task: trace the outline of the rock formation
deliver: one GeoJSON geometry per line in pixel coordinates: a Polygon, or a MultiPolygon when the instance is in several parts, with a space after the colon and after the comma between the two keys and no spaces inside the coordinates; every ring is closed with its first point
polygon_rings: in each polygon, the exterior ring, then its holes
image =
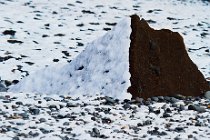
{"type": "Polygon", "coordinates": [[[130,98],[140,97],[147,98],[153,96],[165,95],[170,96],[177,94],[196,96],[203,95],[203,93],[209,89],[208,85],[202,74],[188,56],[183,42],[183,38],[178,34],[165,29],[161,30],[155,30],[149,27],[145,20],[140,20],[138,16],[134,15],[126,18],[117,24],[114,29],[108,32],[103,36],[88,44],[85,50],[78,55],[71,63],[43,69],[30,75],[22,80],[16,85],[11,87],[9,91],[22,92],[34,92],[52,94],[62,94],[79,95],[88,94],[92,95],[97,94],[101,94],[121,99],[130,98]]]}
{"type": "Polygon", "coordinates": [[[131,76],[130,80],[131,82],[131,87],[127,90],[132,94],[133,98],[137,97],[141,97],[146,98],[153,96],[172,96],[178,94],[189,96],[199,96],[204,94],[209,88],[208,84],[204,77],[189,57],[186,51],[183,39],[179,33],[168,30],[167,29],[157,30],[150,28],[146,21],[142,18],[141,21],[137,15],[133,15],[131,18],[131,24],[132,32],[130,37],[131,41],[129,53],[130,69],[129,69],[131,76]]]}

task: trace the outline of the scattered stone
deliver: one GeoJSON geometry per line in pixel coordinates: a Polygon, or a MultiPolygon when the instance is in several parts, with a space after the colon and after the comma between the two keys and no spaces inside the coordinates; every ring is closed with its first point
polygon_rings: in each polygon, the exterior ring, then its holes
{"type": "Polygon", "coordinates": [[[32,115],[38,115],[40,112],[41,111],[37,108],[31,107],[30,106],[29,111],[32,115]]]}
{"type": "Polygon", "coordinates": [[[11,139],[13,140],[19,140],[21,139],[17,136],[16,136],[11,139]]]}
{"type": "Polygon", "coordinates": [[[48,121],[44,118],[40,118],[39,120],[41,124],[42,123],[48,121]]]}
{"type": "Polygon", "coordinates": [[[180,94],[176,94],[175,96],[174,94],[174,98],[181,100],[184,100],[185,98],[186,97],[180,94]]]}
{"type": "Polygon", "coordinates": [[[29,119],[29,115],[25,112],[26,113],[22,113],[18,114],[25,120],[28,120],[29,119]]]}
{"type": "Polygon", "coordinates": [[[106,118],[102,118],[102,123],[104,123],[108,124],[112,123],[112,120],[110,118],[104,117],[106,118]]]}
{"type": "Polygon", "coordinates": [[[125,103],[122,107],[126,110],[131,108],[131,105],[129,103],[125,103]]]}
{"type": "Polygon", "coordinates": [[[170,108],[167,108],[165,111],[165,113],[171,113],[172,112],[170,108]]]}
{"type": "Polygon", "coordinates": [[[44,97],[43,99],[47,101],[50,101],[55,100],[53,98],[49,97],[44,97]]]}
{"type": "Polygon", "coordinates": [[[6,30],[2,33],[5,35],[9,35],[14,36],[16,32],[17,31],[11,30],[6,30]]]}
{"type": "Polygon", "coordinates": [[[160,102],[164,102],[165,101],[163,96],[158,96],[159,103],[160,102]]]}
{"type": "Polygon", "coordinates": [[[34,64],[33,62],[24,62],[29,65],[30,65],[30,66],[34,64]]]}
{"type": "Polygon", "coordinates": [[[65,126],[69,126],[71,124],[68,122],[64,122],[63,125],[65,126]]]}
{"type": "Polygon", "coordinates": [[[84,46],[84,44],[80,42],[77,42],[77,46],[84,46]]]}
{"type": "Polygon", "coordinates": [[[104,97],[105,101],[105,104],[110,105],[114,105],[116,103],[115,99],[114,99],[111,97],[106,96],[104,97]]]}
{"type": "Polygon", "coordinates": [[[23,105],[23,102],[22,101],[18,101],[14,104],[19,105],[23,105]]]}
{"type": "Polygon", "coordinates": [[[185,132],[183,127],[176,127],[174,131],[177,132],[185,132]]]}
{"type": "Polygon", "coordinates": [[[7,88],[1,83],[1,79],[0,82],[0,92],[6,92],[7,90],[7,88]]]}
{"type": "Polygon", "coordinates": [[[65,34],[59,33],[54,35],[55,36],[61,37],[65,36],[65,34]]]}
{"type": "Polygon", "coordinates": [[[158,127],[154,127],[154,130],[150,131],[147,131],[147,133],[153,135],[157,135],[162,136],[167,135],[167,133],[163,131],[164,132],[159,132],[158,130],[159,128],[158,127]]]}
{"type": "Polygon", "coordinates": [[[9,43],[14,44],[22,44],[24,42],[13,39],[10,39],[6,41],[9,43]]]}
{"type": "Polygon", "coordinates": [[[150,112],[154,112],[154,108],[153,107],[149,105],[148,107],[149,111],[150,112]]]}
{"type": "Polygon", "coordinates": [[[205,98],[210,99],[210,91],[205,92],[205,96],[204,94],[205,98]]]}
{"type": "Polygon", "coordinates": [[[38,137],[39,135],[39,133],[37,132],[30,131],[28,134],[33,137],[38,137]]]}
{"type": "Polygon", "coordinates": [[[43,38],[49,37],[49,35],[43,34],[42,37],[43,38]]]}
{"type": "Polygon", "coordinates": [[[172,116],[168,113],[163,113],[163,116],[161,117],[166,118],[170,117],[172,116]]]}
{"type": "Polygon", "coordinates": [[[82,13],[87,14],[95,14],[95,13],[89,10],[82,10],[82,13]]]}
{"type": "Polygon", "coordinates": [[[181,104],[182,105],[180,105],[178,110],[181,111],[185,110],[185,106],[181,104]]]}
{"type": "Polygon", "coordinates": [[[196,111],[200,113],[206,112],[205,108],[200,106],[196,104],[192,104],[188,106],[188,110],[192,110],[196,111]]]}
{"type": "Polygon", "coordinates": [[[93,128],[91,132],[90,133],[91,137],[100,137],[100,132],[97,128],[93,128]]]}
{"type": "Polygon", "coordinates": [[[157,102],[159,101],[158,97],[151,97],[151,100],[157,102]]]}
{"type": "Polygon", "coordinates": [[[53,59],[53,62],[59,62],[59,59],[53,59]]]}
{"type": "Polygon", "coordinates": [[[66,105],[66,107],[78,107],[80,105],[76,104],[73,103],[69,102],[68,102],[66,105]]]}
{"type": "Polygon", "coordinates": [[[138,127],[143,126],[151,125],[152,123],[152,121],[151,120],[147,120],[142,123],[137,123],[137,125],[138,127]]]}
{"type": "Polygon", "coordinates": [[[43,134],[47,134],[51,132],[53,132],[48,130],[47,130],[43,128],[40,128],[40,130],[43,134]]]}
{"type": "Polygon", "coordinates": [[[111,28],[103,28],[103,30],[107,31],[111,30],[111,28]]]}

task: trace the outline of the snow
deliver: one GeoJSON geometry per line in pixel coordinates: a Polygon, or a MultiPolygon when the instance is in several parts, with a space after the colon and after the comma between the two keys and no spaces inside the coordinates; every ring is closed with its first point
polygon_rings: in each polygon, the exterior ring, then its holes
{"type": "Polygon", "coordinates": [[[103,36],[88,44],[84,51],[76,57],[73,61],[68,64],[62,66],[58,66],[48,67],[36,72],[25,78],[16,85],[12,86],[9,91],[18,92],[30,92],[52,94],[69,94],[73,95],[94,94],[101,94],[115,98],[123,99],[127,98],[131,98],[130,93],[127,93],[127,90],[130,85],[129,60],[129,48],[130,44],[131,24],[131,18],[127,17],[121,21],[110,31],[103,36]]]}
{"type": "Polygon", "coordinates": [[[210,10],[209,2],[195,1],[185,1],[151,0],[147,1],[113,0],[102,1],[94,0],[87,0],[80,3],[76,1],[67,2],[66,0],[61,0],[57,1],[51,0],[38,0],[34,1],[22,0],[16,0],[14,1],[3,1],[0,7],[0,18],[1,22],[0,27],[0,56],[13,56],[14,58],[8,60],[0,63],[0,76],[3,80],[7,80],[11,81],[16,80],[20,80],[27,75],[26,71],[30,74],[45,67],[65,63],[68,61],[72,60],[83,50],[86,44],[94,40],[108,32],[103,29],[106,28],[114,28],[106,23],[117,23],[126,16],[133,14],[139,15],[147,20],[152,20],[156,22],[149,23],[153,28],[158,29],[166,28],[181,33],[184,39],[187,49],[199,49],[195,51],[188,51],[190,57],[194,61],[205,77],[210,77],[210,67],[209,52],[204,51],[209,48],[209,41],[210,37],[209,32],[209,24],[210,10]],[[3,31],[10,29],[17,31],[13,38],[25,42],[21,44],[11,44],[6,41],[12,37],[8,35],[5,36],[1,34],[3,31]],[[83,10],[94,12],[94,14],[82,13],[83,10]],[[69,56],[65,56],[61,51],[65,51],[69,52],[69,56]],[[60,33],[65,34],[65,36],[60,37],[54,35],[60,33]],[[29,65],[24,62],[33,62],[33,65],[29,65]],[[59,59],[59,62],[53,62],[53,59],[59,59]],[[202,37],[201,35],[203,32],[208,34],[202,37]],[[173,20],[166,19],[169,17],[175,18],[173,20]],[[79,46],[78,43],[82,43],[84,46],[79,46]],[[21,70],[18,69],[18,66],[22,66],[21,70]],[[47,35],[47,37],[42,37],[43,35],[47,35]],[[81,24],[84,26],[77,26],[81,24]]]}
{"type": "MultiPolygon", "coordinates": [[[[210,15],[210,3],[199,0],[192,1],[192,0],[179,1],[175,0],[108,0],[104,1],[92,0],[79,1],[81,0],[70,1],[62,0],[57,1],[53,0],[9,0],[5,1],[1,0],[0,5],[0,57],[12,56],[14,58],[4,61],[0,61],[0,75],[1,79],[10,81],[19,80],[32,91],[31,85],[23,82],[26,79],[32,83],[27,76],[27,72],[32,79],[37,78],[32,87],[39,87],[39,90],[44,90],[43,85],[49,84],[50,78],[60,80],[60,74],[67,75],[67,71],[75,71],[75,69],[69,70],[70,64],[67,63],[71,60],[75,63],[77,55],[84,55],[89,58],[92,57],[80,52],[84,50],[88,43],[107,33],[106,28],[112,29],[113,25],[108,25],[107,23],[115,24],[127,16],[134,14],[139,15],[145,19],[155,21],[149,23],[151,27],[158,29],[167,28],[173,31],[178,32],[183,36],[187,51],[190,57],[206,78],[210,77],[210,54],[208,50],[210,46],[209,42],[210,38],[210,23],[209,19],[210,15]],[[15,36],[3,35],[2,32],[11,28],[16,31],[15,36]],[[12,44],[7,42],[8,39],[14,39],[25,42],[21,44],[12,44]],[[83,10],[94,12],[94,14],[82,13],[83,10]],[[65,34],[65,36],[54,36],[59,33],[65,34]],[[70,55],[64,55],[62,51],[66,51],[70,55]],[[24,62],[31,62],[35,64],[30,65],[24,62]],[[58,62],[53,62],[53,59],[58,59],[58,62]],[[168,17],[175,18],[169,21],[168,17]],[[41,37],[46,34],[48,37],[41,37]]],[[[136,105],[132,105],[136,110],[131,109],[124,110],[121,103],[113,106],[100,104],[104,101],[94,99],[102,96],[94,96],[98,93],[90,93],[95,97],[82,97],[76,100],[78,95],[68,97],[68,102],[74,103],[87,104],[87,106],[80,106],[73,108],[61,107],[64,103],[60,96],[55,94],[46,95],[42,93],[37,94],[33,93],[5,92],[0,94],[4,97],[9,95],[11,101],[9,104],[0,98],[0,131],[3,126],[7,128],[14,127],[19,129],[19,131],[0,132],[1,139],[4,140],[10,140],[17,135],[25,134],[27,137],[19,136],[20,139],[46,139],[61,140],[60,136],[66,136],[62,130],[71,127],[73,131],[68,137],[73,139],[73,133],[76,134],[76,139],[97,139],[90,136],[89,132],[94,127],[98,128],[102,134],[108,135],[112,139],[189,139],[190,134],[193,139],[209,140],[210,129],[209,118],[210,110],[205,106],[209,105],[209,100],[202,99],[199,103],[208,111],[204,113],[200,113],[190,110],[186,110],[190,101],[181,101],[176,104],[180,104],[185,105],[185,110],[179,111],[169,103],[156,103],[152,104],[155,110],[160,108],[160,114],[149,113],[147,106],[143,105],[139,107],[136,105]],[[69,113],[77,116],[77,120],[71,121],[67,118],[58,120],[48,113],[69,113]],[[104,117],[110,117],[114,123],[106,124],[91,120],[94,113],[99,113],[104,117]],[[26,112],[30,115],[28,120],[7,118],[12,114],[26,112]],[[141,127],[137,133],[131,128],[139,123],[149,119],[153,123],[147,126],[141,127]],[[147,130],[154,130],[154,127],[158,127],[160,131],[166,131],[167,135],[163,136],[147,134],[147,130]],[[170,118],[162,118],[163,110],[164,105],[171,108],[172,112],[170,118]],[[30,106],[39,108],[42,112],[38,115],[32,115],[27,111],[30,106]],[[169,131],[165,126],[170,125],[172,129],[179,126],[184,128],[184,132],[169,131]],[[110,113],[99,112],[95,110],[97,108],[111,108],[110,113]],[[28,131],[38,131],[40,135],[37,137],[29,137],[28,131]],[[44,134],[39,131],[40,127],[50,130],[55,130],[52,133],[44,134]],[[202,118],[204,126],[195,126],[195,122],[202,118]],[[50,112],[49,105],[54,105],[60,109],[50,112]],[[38,122],[39,118],[44,118],[48,121],[44,123],[38,122]],[[54,98],[52,101],[46,101],[44,97],[54,98]],[[67,126],[63,125],[63,121],[71,123],[67,126]],[[19,101],[23,102],[23,105],[16,105],[19,101]],[[170,122],[171,119],[178,120],[178,122],[170,122]],[[17,122],[25,124],[16,126],[17,122]],[[81,112],[85,112],[85,116],[81,116],[81,112]],[[7,115],[2,115],[4,111],[7,115]],[[28,127],[36,127],[36,129],[28,127]],[[193,125],[186,125],[188,123],[193,125]],[[82,118],[85,122],[81,121],[82,118]]],[[[51,89],[48,85],[46,91],[60,92],[66,90],[57,84],[59,88],[51,89]]],[[[125,77],[120,77],[121,81],[130,77],[125,73],[125,77]]],[[[62,81],[68,81],[69,77],[62,76],[62,81]]],[[[82,83],[79,78],[77,83],[71,83],[75,86],[82,83]]],[[[76,71],[76,74],[83,73],[82,71],[76,71]]],[[[82,61],[81,64],[88,64],[82,61]]],[[[105,75],[100,75],[101,79],[105,75]]],[[[80,88],[80,92],[85,89],[80,88]]],[[[75,64],[76,68],[80,66],[75,64]]],[[[73,78],[77,79],[75,74],[73,78]]],[[[96,91],[99,87],[94,88],[96,91]]],[[[55,83],[62,83],[59,81],[55,83]]]]}

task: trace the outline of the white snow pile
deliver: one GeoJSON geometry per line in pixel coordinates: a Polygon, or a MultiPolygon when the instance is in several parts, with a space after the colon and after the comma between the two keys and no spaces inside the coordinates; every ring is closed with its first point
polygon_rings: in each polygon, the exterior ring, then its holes
{"type": "Polygon", "coordinates": [[[44,69],[38,71],[30,75],[21,81],[16,85],[12,86],[8,91],[17,92],[32,92],[36,93],[57,94],[62,94],[79,95],[90,94],[92,95],[97,94],[101,94],[109,96],[120,99],[131,98],[131,95],[126,91],[130,85],[129,60],[129,50],[130,42],[131,26],[130,28],[131,21],[130,17],[125,18],[125,19],[118,23],[116,27],[112,30],[108,32],[103,36],[93,42],[88,44],[85,50],[80,54],[71,62],[67,64],[48,67],[44,69]]]}

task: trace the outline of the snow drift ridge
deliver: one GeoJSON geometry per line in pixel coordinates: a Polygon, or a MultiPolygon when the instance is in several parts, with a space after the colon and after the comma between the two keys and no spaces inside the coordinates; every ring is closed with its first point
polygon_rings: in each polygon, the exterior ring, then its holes
{"type": "Polygon", "coordinates": [[[93,95],[96,94],[102,94],[116,98],[122,99],[127,98],[131,98],[131,95],[126,91],[130,85],[129,62],[129,48],[130,44],[131,24],[131,20],[129,16],[117,24],[114,29],[108,32],[103,36],[98,39],[87,45],[86,49],[74,59],[71,63],[54,67],[49,67],[42,70],[36,72],[30,75],[21,81],[16,85],[12,86],[8,91],[19,92],[30,92],[52,94],[72,94],[70,95],[89,94],[93,95]]]}

